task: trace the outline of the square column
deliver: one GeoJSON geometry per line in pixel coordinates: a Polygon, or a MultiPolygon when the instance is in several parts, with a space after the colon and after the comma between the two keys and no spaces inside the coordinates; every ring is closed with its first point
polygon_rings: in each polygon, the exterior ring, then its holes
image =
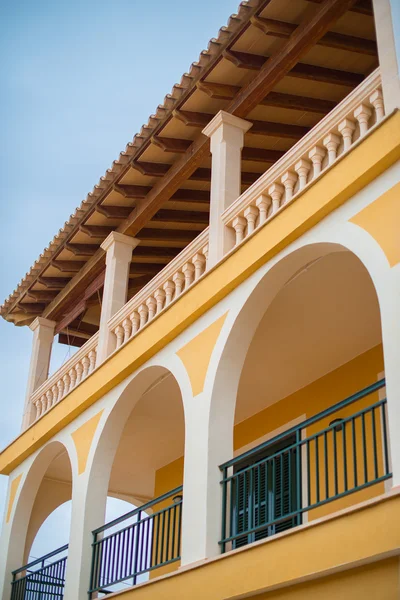
{"type": "Polygon", "coordinates": [[[97,364],[101,364],[115,348],[115,341],[113,336],[109,330],[107,325],[110,318],[126,303],[129,277],[129,272],[133,249],[139,244],[139,240],[119,233],[114,231],[101,243],[101,248],[106,251],[106,269],[101,312],[99,335],[99,341],[97,353],[97,364]]]}
{"type": "Polygon", "coordinates": [[[221,220],[221,213],[241,195],[241,153],[244,142],[244,134],[252,127],[251,123],[223,111],[220,111],[203,130],[203,134],[210,137],[212,158],[210,210],[209,239],[209,251],[208,262],[209,268],[216,264],[234,244],[233,238],[234,232],[225,227],[221,220]]]}
{"type": "Polygon", "coordinates": [[[32,422],[34,418],[35,410],[30,401],[33,392],[43,384],[48,378],[51,353],[56,322],[40,317],[36,317],[30,326],[33,333],[32,351],[28,379],[22,426],[22,430],[25,430],[32,422]]]}
{"type": "Polygon", "coordinates": [[[382,81],[383,97],[385,108],[385,114],[389,114],[396,108],[400,107],[400,6],[399,0],[373,0],[374,17],[380,68],[382,81]]]}

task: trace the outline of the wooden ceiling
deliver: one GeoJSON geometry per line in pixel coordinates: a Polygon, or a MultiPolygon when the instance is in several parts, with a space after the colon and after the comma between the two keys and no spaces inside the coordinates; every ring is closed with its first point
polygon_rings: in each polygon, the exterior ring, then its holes
{"type": "Polygon", "coordinates": [[[133,253],[128,297],[135,294],[208,225],[211,166],[209,140],[200,132],[220,109],[252,121],[253,126],[245,136],[242,160],[242,191],[249,186],[368,75],[378,64],[371,0],[255,0],[241,6],[239,24],[226,43],[220,44],[197,79],[165,115],[132,156],[126,156],[117,178],[106,185],[93,206],[80,217],[64,240],[29,281],[23,282],[0,309],[2,316],[18,325],[27,325],[39,314],[57,321],[61,342],[81,345],[98,329],[104,269],[104,252],[98,247],[112,230],[137,237],[141,242],[133,253]]]}

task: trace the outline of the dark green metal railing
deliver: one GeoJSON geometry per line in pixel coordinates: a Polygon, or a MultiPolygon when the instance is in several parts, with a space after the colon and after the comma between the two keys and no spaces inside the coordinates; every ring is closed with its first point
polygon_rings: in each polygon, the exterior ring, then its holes
{"type": "Polygon", "coordinates": [[[370,396],[385,386],[385,380],[381,380],[255,448],[221,465],[222,477],[222,535],[220,543],[223,552],[275,534],[300,524],[304,513],[328,503],[383,481],[391,477],[389,462],[386,413],[386,398],[361,407],[356,412],[349,414],[348,408],[357,403],[367,404],[370,396]],[[325,427],[324,420],[332,416],[336,417],[325,427]]]}
{"type": "Polygon", "coordinates": [[[27,564],[12,572],[13,579],[12,583],[11,600],[63,600],[64,594],[65,576],[67,557],[68,545],[66,545],[50,553],[27,564]],[[49,563],[49,559],[56,557],[59,557],[54,561],[49,563]]]}
{"type": "Polygon", "coordinates": [[[100,594],[106,595],[117,590],[118,584],[135,585],[141,575],[174,562],[180,560],[181,533],[182,485],[161,496],[93,531],[91,579],[90,581],[89,598],[96,597],[100,594]],[[148,514],[148,510],[155,510],[152,514],[148,514]],[[115,530],[120,524],[124,527],[115,530]]]}

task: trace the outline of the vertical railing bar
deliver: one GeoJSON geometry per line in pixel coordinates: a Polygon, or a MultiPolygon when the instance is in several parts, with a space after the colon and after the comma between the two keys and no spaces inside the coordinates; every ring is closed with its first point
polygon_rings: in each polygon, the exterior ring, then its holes
{"type": "Polygon", "coordinates": [[[331,431],[332,431],[333,441],[333,450],[334,472],[334,484],[335,496],[339,495],[338,494],[338,477],[337,466],[338,468],[337,461],[337,441],[336,430],[336,426],[334,426],[331,431]]]}
{"type": "Polygon", "coordinates": [[[387,432],[386,413],[387,409],[386,407],[387,405],[385,400],[382,404],[382,424],[383,430],[384,446],[385,468],[385,474],[389,474],[389,460],[388,443],[387,432]]]}
{"type": "Polygon", "coordinates": [[[348,423],[342,423],[342,439],[343,455],[343,459],[344,481],[344,491],[348,491],[348,483],[347,462],[347,452],[346,431],[346,424],[348,423]]]}
{"type": "Polygon", "coordinates": [[[362,444],[363,448],[364,468],[364,483],[367,483],[368,479],[368,472],[367,451],[366,441],[365,422],[365,417],[364,413],[361,414],[362,432],[362,444]]]}
{"type": "Polygon", "coordinates": [[[327,433],[325,430],[324,435],[324,454],[325,476],[325,499],[329,498],[329,480],[328,459],[328,442],[327,433]]]}
{"type": "Polygon", "coordinates": [[[315,439],[315,443],[316,461],[316,502],[320,502],[320,490],[319,469],[319,437],[318,435],[315,439]]]}
{"type": "Polygon", "coordinates": [[[351,418],[352,432],[352,442],[353,458],[354,480],[354,487],[358,487],[358,473],[357,452],[357,448],[356,429],[355,418],[351,418]]]}
{"type": "MultiPolygon", "coordinates": [[[[227,468],[225,467],[222,471],[222,475],[223,479],[222,484],[222,517],[221,528],[222,538],[221,553],[225,553],[226,545],[224,541],[226,538],[226,532],[227,510],[228,510],[227,503],[227,492],[228,482],[225,481],[227,476],[227,468]]],[[[233,534],[230,530],[229,535],[233,534]]],[[[230,518],[231,520],[231,513],[230,518]]]]}
{"type": "Polygon", "coordinates": [[[375,479],[377,479],[379,475],[378,474],[378,467],[377,446],[376,431],[375,412],[375,408],[372,408],[371,412],[372,426],[373,447],[374,461],[374,469],[375,479]]]}
{"type": "Polygon", "coordinates": [[[310,457],[310,443],[307,439],[306,445],[307,463],[307,500],[309,506],[311,503],[311,478],[310,457]]]}

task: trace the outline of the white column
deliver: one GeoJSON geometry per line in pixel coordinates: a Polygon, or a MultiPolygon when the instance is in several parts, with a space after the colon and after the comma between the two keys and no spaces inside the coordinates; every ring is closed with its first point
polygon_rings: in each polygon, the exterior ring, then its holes
{"type": "Polygon", "coordinates": [[[233,419],[229,417],[228,410],[225,418],[215,419],[210,419],[210,396],[203,393],[185,405],[185,437],[190,443],[185,444],[184,475],[184,496],[182,512],[182,543],[181,564],[186,565],[200,561],[220,554],[220,548],[218,543],[221,537],[222,493],[220,465],[233,457],[233,419]]]}
{"type": "Polygon", "coordinates": [[[36,409],[32,405],[30,401],[31,396],[35,390],[47,380],[49,371],[50,360],[56,322],[38,316],[29,327],[33,332],[33,336],[32,351],[28,379],[25,403],[22,426],[23,430],[27,428],[34,419],[36,409]]]}
{"type": "Polygon", "coordinates": [[[387,115],[396,108],[400,107],[400,42],[399,38],[400,34],[400,5],[399,0],[373,0],[374,16],[378,48],[378,52],[382,81],[385,110],[387,115]]]}
{"type": "Polygon", "coordinates": [[[209,239],[209,268],[216,264],[234,244],[233,230],[224,226],[221,220],[221,214],[232,202],[238,198],[241,192],[241,152],[244,142],[244,133],[248,131],[252,124],[244,120],[223,111],[220,111],[210,122],[202,132],[211,139],[212,166],[211,183],[209,239]]]}
{"type": "Polygon", "coordinates": [[[99,341],[97,355],[97,364],[101,364],[115,348],[115,339],[113,335],[109,330],[107,325],[109,320],[126,302],[129,277],[129,272],[133,249],[138,245],[139,240],[119,233],[114,231],[110,233],[101,245],[101,248],[106,251],[106,270],[101,311],[99,335],[99,341]]]}
{"type": "Polygon", "coordinates": [[[377,288],[381,313],[381,320],[386,386],[389,444],[393,477],[393,487],[400,487],[400,371],[399,367],[400,353],[400,263],[392,269],[378,289],[377,288]]]}

